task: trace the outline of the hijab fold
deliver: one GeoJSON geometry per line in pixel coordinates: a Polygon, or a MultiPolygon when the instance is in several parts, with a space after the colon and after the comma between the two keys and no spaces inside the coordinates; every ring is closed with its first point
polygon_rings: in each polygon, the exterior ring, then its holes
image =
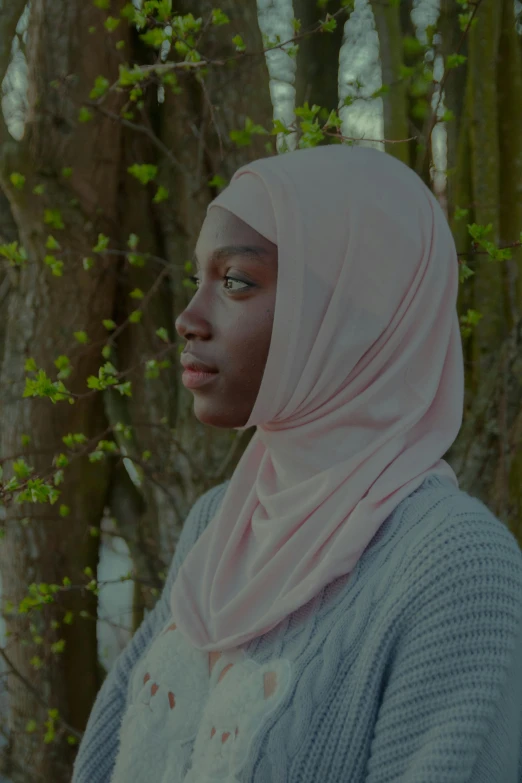
{"type": "Polygon", "coordinates": [[[462,423],[464,391],[463,357],[456,303],[458,287],[458,262],[454,240],[438,201],[416,173],[394,157],[377,149],[336,144],[299,150],[254,161],[237,170],[230,183],[207,208],[224,207],[278,246],[278,272],[276,302],[270,348],[260,389],[248,422],[237,431],[257,427],[235,470],[218,511],[183,562],[171,591],[171,610],[178,628],[195,647],[203,651],[231,649],[267,632],[339,576],[350,573],[388,515],[432,473],[458,483],[456,474],[442,458],[456,438],[462,423]]]}

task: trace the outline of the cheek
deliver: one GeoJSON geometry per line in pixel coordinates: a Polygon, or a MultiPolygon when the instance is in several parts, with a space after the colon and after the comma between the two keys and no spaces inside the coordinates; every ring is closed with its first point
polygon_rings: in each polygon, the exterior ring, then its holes
{"type": "Polygon", "coordinates": [[[264,307],[256,317],[238,321],[235,328],[230,336],[229,344],[235,358],[237,366],[254,374],[257,379],[263,373],[270,347],[273,319],[273,311],[269,308],[264,307]]]}

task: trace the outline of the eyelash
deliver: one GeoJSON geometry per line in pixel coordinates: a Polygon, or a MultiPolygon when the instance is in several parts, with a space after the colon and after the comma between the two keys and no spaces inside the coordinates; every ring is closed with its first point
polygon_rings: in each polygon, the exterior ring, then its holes
{"type": "MultiPolygon", "coordinates": [[[[226,275],[224,278],[226,280],[232,280],[241,284],[247,287],[240,291],[232,291],[232,293],[242,293],[249,289],[249,288],[253,287],[252,284],[247,283],[244,281],[231,276],[226,275]]],[[[189,280],[193,282],[196,286],[199,281],[199,277],[195,276],[189,276],[189,280]]]]}

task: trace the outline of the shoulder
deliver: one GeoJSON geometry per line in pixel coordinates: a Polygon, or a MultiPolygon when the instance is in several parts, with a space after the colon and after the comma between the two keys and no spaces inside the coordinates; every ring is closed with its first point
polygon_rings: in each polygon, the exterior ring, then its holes
{"type": "Polygon", "coordinates": [[[506,524],[498,519],[483,502],[462,490],[456,488],[433,496],[424,511],[423,518],[407,526],[407,534],[404,539],[404,554],[399,571],[396,575],[395,586],[408,596],[411,609],[415,610],[422,606],[434,606],[462,601],[474,606],[477,611],[509,606],[520,617],[520,597],[522,593],[522,552],[517,540],[506,524]]]}

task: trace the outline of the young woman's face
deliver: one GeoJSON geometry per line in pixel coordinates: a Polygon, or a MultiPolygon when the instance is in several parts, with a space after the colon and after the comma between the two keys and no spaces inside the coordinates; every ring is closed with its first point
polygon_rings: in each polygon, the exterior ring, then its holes
{"type": "Polygon", "coordinates": [[[277,277],[277,246],[272,243],[226,209],[215,207],[210,210],[203,223],[196,246],[196,274],[198,288],[190,302],[176,320],[176,330],[187,342],[184,352],[184,359],[198,361],[218,371],[200,387],[190,389],[194,396],[194,413],[201,422],[216,427],[226,428],[241,427],[247,423],[259,391],[270,346],[276,297],[277,277]],[[242,246],[254,247],[258,253],[250,252],[242,246]],[[217,252],[226,247],[228,252],[217,252]]]}

